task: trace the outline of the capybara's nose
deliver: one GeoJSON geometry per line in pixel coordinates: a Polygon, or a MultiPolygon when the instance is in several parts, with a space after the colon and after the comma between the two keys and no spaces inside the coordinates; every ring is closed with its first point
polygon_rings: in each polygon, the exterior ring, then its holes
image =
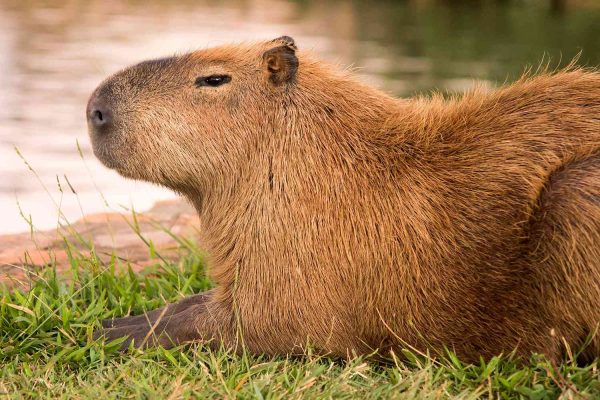
{"type": "Polygon", "coordinates": [[[97,133],[106,133],[112,123],[113,117],[113,112],[109,102],[102,95],[94,94],[88,104],[87,111],[88,125],[97,133]]]}

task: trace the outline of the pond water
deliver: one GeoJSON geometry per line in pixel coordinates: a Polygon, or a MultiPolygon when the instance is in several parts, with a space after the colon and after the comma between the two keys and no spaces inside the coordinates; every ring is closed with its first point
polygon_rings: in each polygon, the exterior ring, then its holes
{"type": "Polygon", "coordinates": [[[518,77],[527,65],[533,66],[550,57],[555,65],[564,65],[581,51],[581,64],[600,65],[600,1],[508,1],[329,1],[277,1],[273,0],[219,1],[92,1],[75,0],[55,1],[19,1],[3,0],[0,6],[0,234],[30,229],[20,214],[31,217],[36,228],[45,229],[58,225],[58,209],[72,222],[84,214],[134,206],[136,210],[146,209],[159,199],[175,197],[171,191],[147,184],[125,180],[102,166],[94,159],[88,140],[84,111],[88,95],[104,77],[139,60],[230,42],[252,39],[269,39],[285,34],[293,36],[300,47],[313,49],[324,58],[355,67],[364,80],[396,95],[408,96],[435,88],[458,92],[472,85],[476,78],[491,86],[518,77]]]}

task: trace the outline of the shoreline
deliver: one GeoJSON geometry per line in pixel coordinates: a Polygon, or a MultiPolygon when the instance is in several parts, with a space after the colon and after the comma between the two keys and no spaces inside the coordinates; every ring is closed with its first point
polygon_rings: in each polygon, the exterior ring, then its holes
{"type": "Polygon", "coordinates": [[[89,256],[91,243],[96,254],[102,261],[106,262],[117,256],[123,266],[130,265],[133,270],[137,272],[158,261],[152,254],[145,241],[152,243],[157,252],[166,259],[174,260],[181,254],[181,246],[169,233],[186,238],[194,239],[197,235],[198,217],[193,207],[183,199],[176,199],[156,202],[147,212],[133,214],[115,213],[104,213],[90,214],[67,226],[41,231],[0,235],[0,286],[27,288],[40,270],[54,263],[58,274],[69,269],[69,251],[89,256]],[[139,231],[135,229],[136,223],[139,231]]]}

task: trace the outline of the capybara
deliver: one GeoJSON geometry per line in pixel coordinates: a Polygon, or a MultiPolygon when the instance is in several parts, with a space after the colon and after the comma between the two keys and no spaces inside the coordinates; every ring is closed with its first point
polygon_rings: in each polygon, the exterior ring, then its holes
{"type": "Polygon", "coordinates": [[[128,337],[124,344],[169,346],[197,340],[229,348],[267,354],[302,354],[308,344],[317,353],[343,357],[377,352],[382,355],[405,348],[432,353],[450,349],[468,363],[508,352],[523,360],[538,352],[557,362],[570,355],[587,361],[600,355],[598,327],[600,320],[600,73],[572,66],[558,71],[541,71],[493,91],[474,89],[459,97],[394,98],[355,80],[350,72],[342,71],[297,48],[294,40],[286,36],[274,40],[212,48],[134,65],[105,80],[92,95],[86,111],[95,155],[106,165],[126,177],[158,183],[179,192],[193,203],[200,217],[201,246],[209,253],[209,275],[216,288],[147,314],[106,321],[101,334],[110,339],[128,337]]]}

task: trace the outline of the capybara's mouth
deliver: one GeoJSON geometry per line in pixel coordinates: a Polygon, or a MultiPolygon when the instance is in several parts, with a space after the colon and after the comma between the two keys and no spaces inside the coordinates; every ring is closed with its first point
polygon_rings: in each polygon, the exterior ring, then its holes
{"type": "Polygon", "coordinates": [[[118,171],[121,165],[118,161],[118,157],[115,157],[114,153],[109,150],[106,145],[97,143],[97,139],[92,139],[92,143],[94,155],[100,160],[102,164],[111,169],[117,170],[118,171]]]}
{"type": "Polygon", "coordinates": [[[110,135],[100,134],[94,131],[91,126],[89,129],[89,135],[94,155],[102,164],[108,168],[116,171],[124,176],[128,176],[127,170],[126,168],[127,160],[131,158],[131,145],[128,146],[122,142],[122,135],[118,132],[111,133],[110,135]]]}

